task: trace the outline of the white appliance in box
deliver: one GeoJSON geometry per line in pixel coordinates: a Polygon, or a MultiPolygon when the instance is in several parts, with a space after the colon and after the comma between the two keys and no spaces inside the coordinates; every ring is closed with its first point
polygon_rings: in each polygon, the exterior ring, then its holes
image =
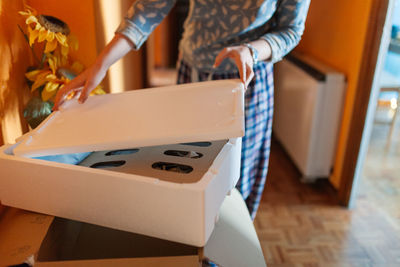
{"type": "Polygon", "coordinates": [[[225,80],[132,91],[123,93],[90,97],[85,104],[78,104],[76,100],[66,101],[61,110],[52,114],[36,129],[23,136],[13,145],[6,145],[0,148],[0,200],[2,204],[108,227],[142,234],[201,247],[205,245],[212,231],[221,205],[226,195],[236,185],[240,172],[241,137],[244,133],[244,89],[239,80],[225,80]],[[36,159],[31,157],[82,152],[95,151],[78,166],[36,159]]]}
{"type": "Polygon", "coordinates": [[[344,75],[336,70],[298,53],[293,53],[287,58],[275,65],[275,97],[273,127],[274,134],[286,150],[302,174],[305,182],[312,181],[318,178],[326,178],[330,176],[333,165],[338,133],[342,111],[343,99],[346,85],[344,75]]]}

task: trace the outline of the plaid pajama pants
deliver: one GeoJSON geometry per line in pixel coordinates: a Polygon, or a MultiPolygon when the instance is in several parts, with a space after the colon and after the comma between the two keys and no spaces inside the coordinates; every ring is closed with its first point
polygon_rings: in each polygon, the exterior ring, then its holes
{"type": "MultiPolygon", "coordinates": [[[[240,178],[236,186],[244,198],[252,218],[254,220],[262,195],[266,179],[269,159],[272,128],[273,106],[273,67],[272,63],[260,62],[253,68],[255,76],[249,85],[245,95],[245,135],[242,139],[241,170],[240,178]]],[[[239,73],[218,73],[212,74],[200,71],[196,74],[198,81],[204,81],[210,79],[214,80],[239,78],[239,73]]],[[[191,83],[193,75],[192,69],[185,61],[180,61],[178,72],[178,83],[191,83]]]]}

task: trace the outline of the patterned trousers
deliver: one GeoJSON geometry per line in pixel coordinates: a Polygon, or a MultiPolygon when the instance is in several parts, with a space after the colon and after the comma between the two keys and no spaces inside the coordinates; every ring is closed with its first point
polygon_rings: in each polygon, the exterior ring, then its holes
{"type": "MultiPolygon", "coordinates": [[[[241,169],[241,173],[240,178],[236,186],[244,198],[252,218],[254,220],[262,195],[266,179],[269,159],[272,128],[273,106],[273,94],[274,90],[273,83],[273,67],[272,63],[260,62],[253,68],[255,76],[249,85],[245,95],[245,135],[242,140],[241,169]]],[[[199,81],[204,81],[210,79],[214,80],[239,78],[239,72],[218,74],[220,73],[211,74],[207,72],[195,71],[182,60],[179,64],[178,75],[178,83],[188,83],[192,82],[194,73],[198,77],[194,77],[199,81]]]]}

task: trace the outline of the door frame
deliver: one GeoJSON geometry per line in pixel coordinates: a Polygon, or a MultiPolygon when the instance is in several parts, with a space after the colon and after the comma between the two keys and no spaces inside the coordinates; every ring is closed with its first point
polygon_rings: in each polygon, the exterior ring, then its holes
{"type": "Polygon", "coordinates": [[[351,120],[346,150],[344,156],[343,167],[340,174],[341,180],[338,192],[338,200],[340,204],[351,208],[354,202],[358,181],[359,180],[369,143],[379,90],[379,79],[385,56],[389,45],[390,37],[390,31],[388,25],[391,24],[391,12],[393,8],[395,0],[373,0],[369,18],[366,38],[365,40],[358,84],[356,90],[355,100],[351,120]]]}

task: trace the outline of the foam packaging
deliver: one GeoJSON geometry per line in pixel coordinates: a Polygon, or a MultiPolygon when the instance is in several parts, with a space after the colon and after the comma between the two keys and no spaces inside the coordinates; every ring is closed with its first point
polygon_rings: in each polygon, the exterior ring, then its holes
{"type": "Polygon", "coordinates": [[[224,80],[133,91],[123,93],[90,97],[83,106],[74,100],[66,102],[61,109],[50,116],[37,128],[18,139],[16,144],[6,145],[0,148],[0,200],[2,204],[70,219],[201,247],[205,245],[213,230],[219,209],[226,195],[235,185],[239,177],[240,164],[241,138],[244,134],[243,85],[237,80],[224,80]],[[78,166],[30,158],[35,157],[95,151],[78,166]]]}

